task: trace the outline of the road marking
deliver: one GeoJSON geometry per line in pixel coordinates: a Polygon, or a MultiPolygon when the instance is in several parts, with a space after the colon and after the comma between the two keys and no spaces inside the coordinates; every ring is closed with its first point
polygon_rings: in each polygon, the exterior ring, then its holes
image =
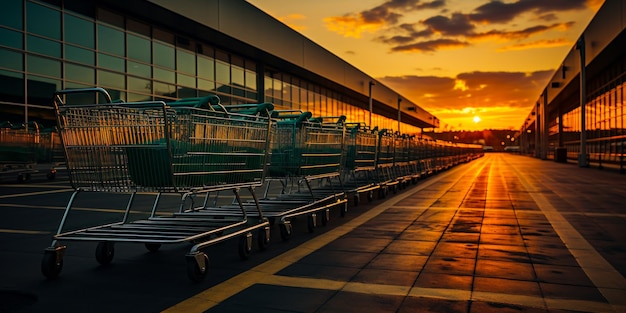
{"type": "Polygon", "coordinates": [[[43,231],[25,230],[5,229],[0,229],[0,233],[4,233],[21,234],[37,235],[38,234],[49,234],[51,233],[47,231],[43,231]]]}
{"type": "MultiPolygon", "coordinates": [[[[438,175],[419,184],[407,192],[389,199],[363,213],[351,220],[311,239],[292,249],[245,272],[239,274],[224,282],[203,291],[163,311],[167,313],[182,312],[188,313],[195,312],[203,312],[215,306],[229,298],[261,281],[269,283],[278,278],[274,274],[296,262],[306,256],[335,240],[382,213],[399,202],[462,169],[456,168],[438,175]]],[[[476,163],[463,170],[468,172],[482,163],[476,163]]],[[[359,288],[357,283],[340,283],[339,284],[349,285],[353,288],[359,288]]],[[[367,288],[371,284],[362,284],[367,288]]],[[[286,281],[285,277],[280,280],[286,281]]]]}
{"type": "Polygon", "coordinates": [[[613,307],[617,311],[622,311],[626,310],[626,279],[607,261],[598,252],[567,220],[549,201],[542,193],[535,183],[531,182],[529,177],[515,168],[513,168],[524,187],[543,213],[572,255],[576,260],[580,266],[604,297],[613,307]]]}
{"type": "Polygon", "coordinates": [[[56,193],[60,193],[73,191],[75,189],[69,189],[65,188],[67,189],[56,190],[44,191],[35,192],[23,193],[6,195],[2,195],[1,194],[0,199],[10,198],[25,197],[30,196],[47,194],[56,193]]]}

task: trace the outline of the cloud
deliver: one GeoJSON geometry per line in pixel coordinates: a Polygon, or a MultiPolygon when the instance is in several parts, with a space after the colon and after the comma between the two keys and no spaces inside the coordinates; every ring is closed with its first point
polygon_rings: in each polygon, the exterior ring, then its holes
{"type": "Polygon", "coordinates": [[[474,10],[474,12],[468,15],[469,19],[475,22],[486,24],[491,24],[498,23],[503,24],[511,21],[522,14],[530,12],[540,15],[544,15],[551,12],[555,12],[582,9],[586,8],[587,0],[520,0],[512,2],[502,2],[498,0],[494,0],[480,6],[474,10]]]}
{"type": "Polygon", "coordinates": [[[407,76],[389,76],[380,78],[380,81],[402,94],[427,110],[435,112],[443,110],[462,110],[467,107],[471,107],[485,110],[495,107],[528,108],[535,103],[546,83],[553,74],[555,70],[544,70],[529,73],[519,72],[473,72],[461,73],[454,77],[422,76],[411,75],[407,76]]]}
{"type": "Polygon", "coordinates": [[[446,48],[455,48],[469,46],[468,42],[453,39],[449,39],[441,38],[443,39],[438,39],[427,41],[418,42],[410,44],[393,46],[391,50],[395,52],[399,51],[404,52],[432,52],[446,48]]]}
{"type": "Polygon", "coordinates": [[[356,13],[350,13],[340,16],[333,16],[325,18],[324,22],[328,30],[332,31],[347,37],[360,38],[361,34],[365,32],[372,33],[387,26],[396,25],[405,13],[417,10],[440,8],[445,6],[445,0],[424,1],[422,0],[390,0],[376,7],[356,13]]]}
{"type": "Polygon", "coordinates": [[[472,34],[468,34],[468,37],[475,39],[493,38],[507,40],[514,40],[525,39],[533,35],[549,31],[554,29],[561,30],[566,30],[572,27],[575,22],[568,22],[566,23],[557,23],[550,25],[538,25],[526,28],[522,30],[512,31],[508,31],[492,30],[487,32],[472,34]]]}
{"type": "Polygon", "coordinates": [[[506,51],[523,50],[543,48],[548,48],[564,46],[570,46],[574,43],[566,39],[560,38],[561,39],[545,40],[540,40],[532,42],[516,44],[499,48],[497,51],[502,52],[506,51]]]}
{"type": "MultiPolygon", "coordinates": [[[[358,37],[365,31],[371,32],[384,31],[382,35],[375,37],[373,40],[389,45],[391,52],[432,52],[446,48],[463,48],[478,40],[493,40],[506,41],[527,39],[539,34],[551,31],[563,31],[571,28],[576,23],[572,21],[557,23],[559,12],[584,9],[598,5],[602,0],[515,0],[510,1],[492,0],[477,7],[469,13],[457,12],[448,13],[444,1],[390,0],[379,6],[350,15],[329,18],[327,27],[346,36],[358,37]],[[406,21],[400,23],[406,12],[426,8],[438,8],[441,13],[417,22],[406,21]],[[526,23],[534,21],[535,25],[521,29],[484,29],[490,25],[508,23],[525,14],[533,14],[527,17],[526,23]],[[552,21],[552,24],[541,24],[552,21]]],[[[512,46],[500,49],[502,51],[517,49],[543,48],[558,45],[557,41],[547,42],[543,44],[531,44],[512,46]]]]}
{"type": "Polygon", "coordinates": [[[298,25],[297,22],[306,19],[306,16],[302,14],[295,13],[282,17],[280,17],[277,19],[291,28],[297,31],[303,31],[307,29],[307,27],[302,25],[298,25]]]}

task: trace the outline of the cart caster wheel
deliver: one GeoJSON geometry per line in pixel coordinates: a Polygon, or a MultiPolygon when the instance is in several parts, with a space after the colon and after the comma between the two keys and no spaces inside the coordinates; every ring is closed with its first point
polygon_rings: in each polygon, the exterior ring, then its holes
{"type": "Polygon", "coordinates": [[[309,233],[313,233],[317,225],[316,224],[316,215],[317,214],[313,213],[307,217],[307,228],[309,232],[309,233]]]}
{"type": "Polygon", "coordinates": [[[267,226],[258,230],[258,245],[260,250],[266,250],[268,247],[270,243],[270,228],[271,227],[267,226]]]}
{"type": "Polygon", "coordinates": [[[238,248],[239,255],[242,260],[248,260],[252,251],[252,234],[253,233],[249,232],[245,234],[241,236],[240,236],[238,248]]]}
{"type": "MultiPolygon", "coordinates": [[[[323,211],[321,217],[321,222],[323,226],[327,226],[330,219],[330,211],[331,210],[327,209],[323,211]]],[[[342,215],[344,215],[343,213],[342,215]]]]}
{"type": "Polygon", "coordinates": [[[367,200],[370,202],[372,202],[374,198],[374,191],[372,190],[368,192],[367,196],[367,200]]]}
{"type": "Polygon", "coordinates": [[[197,252],[196,254],[186,256],[187,269],[187,273],[190,280],[197,283],[203,281],[207,275],[209,263],[209,259],[207,255],[201,252],[197,252]]]}
{"type": "Polygon", "coordinates": [[[17,178],[17,182],[20,183],[24,183],[30,180],[30,174],[26,173],[24,174],[18,174],[17,178]]]}
{"type": "Polygon", "coordinates": [[[354,204],[352,205],[355,206],[355,207],[359,205],[360,201],[360,197],[358,193],[354,195],[353,200],[354,204]]]}
{"type": "Polygon", "coordinates": [[[341,207],[340,211],[340,215],[341,217],[345,217],[348,212],[348,205],[346,201],[342,207],[341,207]]]}
{"type": "Polygon", "coordinates": [[[388,192],[386,187],[379,189],[379,197],[382,199],[386,198],[388,192]]]}
{"type": "Polygon", "coordinates": [[[149,252],[156,252],[160,249],[161,245],[162,244],[154,243],[145,243],[145,246],[149,252]]]}
{"type": "Polygon", "coordinates": [[[398,185],[394,185],[392,189],[393,194],[397,194],[399,187],[398,189],[398,185]]]}
{"type": "Polygon", "coordinates": [[[41,265],[41,269],[42,273],[46,278],[50,279],[54,279],[58,277],[63,267],[63,260],[62,256],[65,249],[65,247],[60,247],[62,248],[47,249],[44,251],[44,255],[42,259],[41,265]]]}
{"type": "Polygon", "coordinates": [[[286,241],[290,239],[292,235],[293,228],[290,222],[288,221],[282,222],[284,223],[279,224],[280,230],[281,239],[284,241],[286,241]]]}
{"type": "Polygon", "coordinates": [[[105,242],[101,242],[97,245],[95,253],[96,259],[99,264],[104,265],[110,264],[114,256],[114,246],[113,242],[103,241],[105,242]]]}

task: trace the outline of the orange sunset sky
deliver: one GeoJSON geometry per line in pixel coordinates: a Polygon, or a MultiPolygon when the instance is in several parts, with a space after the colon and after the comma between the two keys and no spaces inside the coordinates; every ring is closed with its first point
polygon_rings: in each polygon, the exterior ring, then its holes
{"type": "Polygon", "coordinates": [[[604,0],[348,0],[247,0],[252,4],[419,105],[439,118],[441,130],[519,129],[545,86],[604,0]]]}

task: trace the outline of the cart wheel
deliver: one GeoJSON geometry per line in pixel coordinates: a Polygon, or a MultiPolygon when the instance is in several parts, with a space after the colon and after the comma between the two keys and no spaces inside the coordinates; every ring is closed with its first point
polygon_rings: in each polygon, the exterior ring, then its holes
{"type": "Polygon", "coordinates": [[[252,234],[253,233],[249,232],[245,234],[241,236],[240,235],[238,249],[239,255],[242,260],[246,260],[249,259],[252,249],[252,234]]]}
{"type": "Polygon", "coordinates": [[[358,192],[354,195],[353,200],[354,203],[353,206],[355,206],[355,207],[359,205],[360,201],[360,197],[358,193],[358,192]]]}
{"type": "Polygon", "coordinates": [[[293,229],[291,224],[289,221],[285,221],[285,222],[279,224],[281,239],[284,241],[286,241],[290,239],[292,234],[293,229]]]}
{"type": "Polygon", "coordinates": [[[370,190],[367,195],[367,200],[370,202],[372,202],[374,198],[374,191],[372,190],[370,190]]]}
{"type": "MultiPolygon", "coordinates": [[[[330,211],[331,210],[327,209],[323,211],[321,217],[321,222],[323,226],[327,226],[328,223],[330,219],[330,211]]],[[[342,216],[346,214],[341,214],[342,216]]],[[[343,209],[342,207],[342,211],[343,213],[343,209]]]]}
{"type": "Polygon", "coordinates": [[[270,228],[271,227],[267,226],[258,230],[258,245],[260,250],[266,250],[268,247],[270,243],[270,228]]]}
{"type": "Polygon", "coordinates": [[[313,233],[316,227],[316,215],[317,214],[313,213],[307,217],[307,226],[309,233],[313,233]]]}
{"type": "Polygon", "coordinates": [[[145,243],[145,247],[146,247],[148,251],[153,252],[155,252],[159,250],[161,246],[161,244],[155,243],[145,243]]]}
{"type": "Polygon", "coordinates": [[[17,182],[19,183],[23,183],[27,182],[30,178],[30,174],[26,173],[20,173],[22,174],[18,174],[17,178],[17,182]]]}
{"type": "Polygon", "coordinates": [[[348,205],[346,201],[342,207],[341,207],[340,211],[340,215],[341,217],[345,217],[346,213],[347,215],[348,209],[348,205]]]}
{"type": "Polygon", "coordinates": [[[95,254],[97,262],[102,265],[105,265],[110,264],[114,256],[114,246],[113,242],[105,241],[103,241],[98,244],[96,248],[95,254]]]}
{"type": "Polygon", "coordinates": [[[209,263],[209,259],[207,255],[201,252],[198,252],[194,255],[186,255],[187,271],[188,276],[190,280],[197,283],[203,281],[207,275],[209,263]]]}
{"type": "Polygon", "coordinates": [[[383,199],[386,198],[387,193],[387,189],[386,188],[388,187],[381,187],[379,190],[379,198],[383,199]]]}
{"type": "Polygon", "coordinates": [[[63,266],[63,259],[58,257],[56,250],[46,250],[42,259],[41,265],[41,269],[42,273],[46,278],[51,279],[57,278],[61,271],[63,266]]]}
{"type": "Polygon", "coordinates": [[[393,194],[397,194],[398,190],[399,189],[397,184],[393,186],[392,190],[393,194]]]}

